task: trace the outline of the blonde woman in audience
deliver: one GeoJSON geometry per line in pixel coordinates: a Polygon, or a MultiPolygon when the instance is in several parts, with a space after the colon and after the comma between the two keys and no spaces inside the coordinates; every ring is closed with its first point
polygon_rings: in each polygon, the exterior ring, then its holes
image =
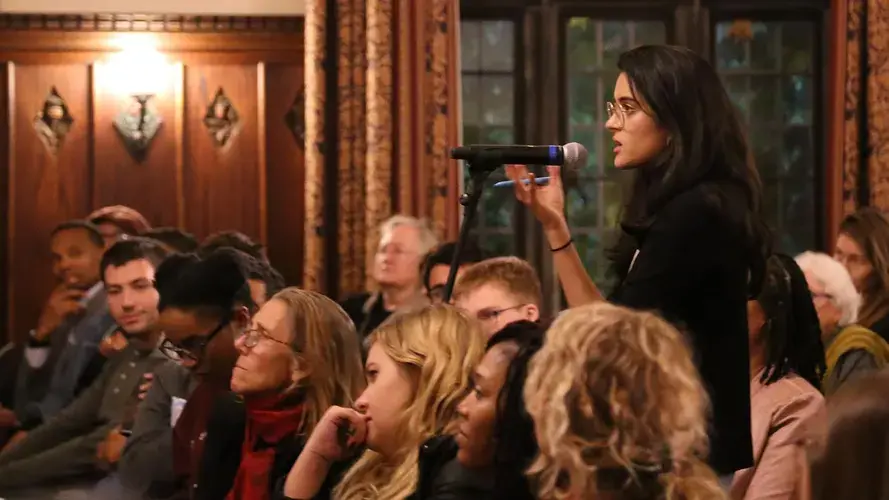
{"type": "Polygon", "coordinates": [[[889,342],[889,219],[876,208],[864,208],[847,216],[841,223],[834,251],[834,258],[845,266],[862,298],[862,302],[858,315],[858,324],[875,332],[889,342]]]}
{"type": "Polygon", "coordinates": [[[205,485],[195,496],[200,499],[237,499],[262,500],[270,498],[301,452],[307,436],[314,430],[324,413],[332,406],[351,406],[365,386],[360,349],[353,325],[343,310],[332,300],[321,294],[296,288],[287,288],[273,296],[252,318],[250,327],[235,341],[239,355],[231,376],[231,390],[241,398],[232,404],[230,413],[218,404],[214,410],[216,414],[208,427],[200,483],[205,485]],[[224,418],[226,413],[236,418],[224,418]]]}
{"type": "Polygon", "coordinates": [[[356,403],[355,408],[333,407],[327,412],[310,437],[302,453],[288,475],[284,491],[286,499],[326,498],[331,494],[322,483],[330,480],[331,464],[348,458],[356,447],[365,446],[365,450],[332,492],[332,497],[341,500],[373,499],[378,500],[456,498],[466,499],[485,498],[488,492],[478,491],[474,478],[466,479],[471,472],[462,468],[456,458],[457,448],[452,436],[458,423],[457,406],[469,387],[471,374],[484,353],[484,337],[474,321],[450,306],[436,305],[418,311],[395,316],[367,337],[370,347],[365,367],[368,386],[356,403]]]}
{"type": "Polygon", "coordinates": [[[882,368],[889,362],[889,346],[885,340],[873,331],[857,323],[861,302],[861,298],[846,268],[827,254],[806,252],[797,257],[796,261],[804,272],[819,319],[821,334],[826,351],[826,368],[822,385],[825,394],[829,396],[848,380],[865,373],[882,368]]]}
{"type": "Polygon", "coordinates": [[[563,312],[548,331],[544,346],[532,360],[525,388],[527,407],[534,421],[540,453],[528,472],[538,485],[540,499],[674,500],[719,499],[726,497],[715,474],[704,462],[708,447],[706,419],[708,400],[683,337],[675,328],[653,314],[600,302],[563,312]]]}

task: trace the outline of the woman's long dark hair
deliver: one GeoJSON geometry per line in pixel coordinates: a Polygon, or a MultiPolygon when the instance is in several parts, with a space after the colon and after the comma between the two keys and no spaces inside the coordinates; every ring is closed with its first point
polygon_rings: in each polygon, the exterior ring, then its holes
{"type": "Polygon", "coordinates": [[[881,211],[872,207],[867,207],[845,217],[840,226],[839,232],[849,237],[857,243],[873,268],[861,291],[863,302],[858,315],[858,324],[870,328],[889,314],[889,221],[881,211]]]}
{"type": "Polygon", "coordinates": [[[791,373],[795,373],[817,388],[821,388],[821,379],[825,371],[825,352],[821,337],[821,328],[815,307],[803,272],[791,257],[784,255],[774,255],[768,259],[765,278],[762,289],[756,300],[763,310],[766,319],[761,336],[765,346],[765,369],[761,379],[762,384],[770,384],[791,373]]]}
{"type": "Polygon", "coordinates": [[[530,500],[534,498],[525,473],[538,452],[533,422],[525,407],[523,393],[529,362],[533,355],[542,347],[545,329],[538,323],[526,321],[519,321],[508,325],[492,336],[487,345],[487,350],[501,343],[512,343],[517,345],[518,349],[510,360],[504,384],[498,395],[494,429],[494,492],[492,498],[508,500],[530,500]]]}
{"type": "Polygon", "coordinates": [[[771,236],[762,214],[762,185],[738,115],[716,72],[704,59],[688,49],[677,47],[647,45],[622,53],[618,61],[618,69],[627,76],[634,96],[644,109],[668,135],[669,141],[665,149],[652,163],[637,170],[621,223],[624,230],[617,244],[610,253],[617,275],[624,278],[637,245],[632,235],[649,227],[663,207],[679,194],[703,184],[713,196],[708,197],[732,220],[743,225],[746,235],[751,297],[759,291],[765,272],[765,262],[770,252],[771,236]],[[736,196],[726,196],[732,190],[736,196]]]}

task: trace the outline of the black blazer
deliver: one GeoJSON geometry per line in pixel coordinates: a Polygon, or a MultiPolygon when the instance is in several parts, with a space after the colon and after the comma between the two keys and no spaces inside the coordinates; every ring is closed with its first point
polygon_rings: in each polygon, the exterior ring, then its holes
{"type": "Polygon", "coordinates": [[[750,410],[748,337],[746,305],[748,298],[748,243],[742,220],[734,220],[726,208],[743,206],[742,194],[735,189],[709,185],[699,185],[677,196],[665,205],[648,228],[629,233],[637,240],[639,252],[624,280],[618,285],[611,298],[613,302],[637,309],[656,311],[690,335],[696,363],[711,399],[713,418],[710,435],[711,445],[710,464],[720,475],[753,466],[750,410]]]}

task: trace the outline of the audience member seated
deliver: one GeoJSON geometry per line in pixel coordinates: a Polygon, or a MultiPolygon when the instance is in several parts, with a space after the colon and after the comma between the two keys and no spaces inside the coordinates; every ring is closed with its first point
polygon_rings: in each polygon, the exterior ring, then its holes
{"type": "MultiPolygon", "coordinates": [[[[122,483],[127,489],[151,497],[165,498],[179,491],[179,484],[175,481],[172,460],[173,429],[185,404],[197,385],[199,379],[191,374],[191,370],[174,361],[170,361],[158,367],[153,374],[146,374],[146,385],[150,385],[145,396],[144,402],[140,405],[132,437],[128,440],[120,465],[122,483]]],[[[253,306],[245,302],[242,306],[255,308],[265,304],[266,294],[278,293],[282,282],[278,273],[265,262],[259,261],[240,252],[229,249],[218,251],[226,254],[238,264],[241,276],[250,276],[247,281],[253,306]]],[[[187,286],[197,286],[192,283],[187,286]]]]}
{"type": "Polygon", "coordinates": [[[450,306],[436,305],[417,311],[397,315],[374,331],[367,339],[371,347],[365,365],[368,386],[356,403],[356,409],[334,406],[326,413],[309,438],[305,447],[288,475],[284,490],[286,498],[335,498],[339,500],[375,499],[384,500],[409,498],[420,500],[448,498],[472,499],[488,497],[490,491],[478,491],[479,480],[456,460],[457,447],[453,437],[459,423],[456,408],[469,386],[472,371],[484,353],[484,337],[471,319],[450,306]],[[347,459],[361,444],[367,448],[331,493],[326,486],[331,483],[331,464],[347,459]]]}
{"type": "Polygon", "coordinates": [[[257,308],[263,306],[270,296],[271,297],[280,291],[286,286],[283,278],[279,272],[270,265],[267,261],[243,254],[242,264],[245,273],[252,298],[257,308]]]}
{"type": "Polygon", "coordinates": [[[889,400],[886,395],[889,384],[889,371],[882,370],[866,374],[843,385],[827,402],[829,421],[825,443],[809,443],[808,450],[812,460],[811,469],[811,496],[802,500],[885,500],[889,491],[889,474],[886,469],[889,458],[889,400]]]}
{"type": "MultiPolygon", "coordinates": [[[[456,242],[448,242],[442,244],[427,256],[423,263],[422,270],[422,279],[425,292],[431,303],[439,303],[443,302],[447,280],[456,249],[456,242]]],[[[468,265],[482,261],[484,257],[481,249],[474,240],[468,240],[460,253],[458,264],[457,279],[468,265]]]]}
{"type": "Polygon", "coordinates": [[[459,405],[457,410],[461,420],[456,439],[459,449],[456,457],[465,468],[481,471],[488,483],[492,499],[513,500],[535,499],[525,473],[538,452],[533,423],[525,408],[523,392],[529,361],[543,344],[544,329],[536,323],[519,321],[508,325],[488,339],[487,352],[475,371],[470,392],[459,405]]]}
{"type": "Polygon", "coordinates": [[[675,498],[688,499],[718,499],[726,497],[715,474],[702,459],[707,453],[707,396],[684,337],[670,324],[651,313],[634,311],[604,302],[598,302],[562,312],[547,332],[544,347],[532,358],[524,393],[528,410],[534,422],[540,453],[529,470],[530,480],[538,486],[538,499],[549,500],[559,498],[582,499],[606,498],[612,500],[675,498]]]}
{"type": "Polygon", "coordinates": [[[0,409],[0,423],[14,422],[17,428],[25,431],[33,428],[54,416],[69,404],[82,389],[89,386],[101,372],[104,358],[98,354],[98,345],[105,334],[114,327],[114,319],[109,315],[106,295],[100,277],[100,264],[104,250],[104,242],[96,226],[84,221],[70,221],[57,226],[51,234],[51,248],[53,260],[53,273],[58,282],[41,313],[35,329],[30,332],[16,379],[13,417],[10,409],[0,409]]]}
{"type": "Polygon", "coordinates": [[[539,320],[542,301],[541,284],[536,272],[528,262],[516,257],[496,257],[468,266],[456,284],[453,295],[454,304],[481,322],[483,330],[489,336],[498,331],[511,322],[520,320],[535,321],[539,320]]]}
{"type": "Polygon", "coordinates": [[[213,234],[206,238],[200,245],[197,252],[200,256],[205,257],[210,254],[221,248],[233,248],[242,252],[254,258],[268,262],[265,248],[262,244],[258,243],[243,233],[236,231],[221,231],[213,234]]]}
{"type": "Polygon", "coordinates": [[[792,499],[801,494],[797,489],[804,472],[794,459],[798,442],[813,435],[813,429],[823,429],[826,413],[824,399],[819,390],[825,364],[820,325],[803,272],[790,257],[775,255],[768,260],[766,274],[761,293],[748,303],[748,324],[750,339],[750,369],[751,419],[754,463],[753,467],[736,472],[731,487],[731,498],[736,499],[792,499]]]}
{"type": "Polygon", "coordinates": [[[425,222],[410,216],[396,215],[382,223],[380,230],[380,240],[373,264],[372,275],[378,287],[376,291],[355,295],[342,302],[342,306],[355,324],[359,337],[363,339],[381,324],[396,310],[408,310],[422,304],[421,300],[425,302],[420,274],[421,264],[427,255],[437,244],[437,238],[425,222]]]}
{"type": "Polygon", "coordinates": [[[311,434],[324,413],[333,405],[351,407],[365,386],[360,346],[351,320],[334,301],[318,293],[291,288],[278,293],[253,316],[251,328],[235,342],[240,354],[232,374],[231,388],[240,398],[228,412],[214,417],[207,433],[200,482],[203,486],[194,498],[223,500],[227,498],[263,500],[271,497],[276,487],[281,484],[303,448],[305,436],[311,434]]]}
{"type": "Polygon", "coordinates": [[[159,308],[159,323],[165,337],[161,344],[161,352],[182,366],[174,368],[163,365],[155,372],[155,379],[138,411],[132,437],[125,450],[120,472],[122,484],[127,488],[153,498],[166,498],[184,494],[192,498],[199,490],[198,478],[209,419],[217,406],[224,411],[231,403],[229,386],[238,353],[234,342],[246,330],[255,307],[246,278],[243,262],[243,254],[231,249],[219,249],[203,259],[193,254],[175,254],[167,258],[157,271],[156,287],[160,295],[159,308]]]}
{"type": "Polygon", "coordinates": [[[829,396],[848,380],[855,377],[885,367],[889,361],[889,346],[885,340],[874,332],[856,323],[858,313],[860,309],[861,299],[846,268],[826,254],[807,252],[797,257],[797,262],[804,272],[819,319],[823,343],[826,347],[826,369],[822,384],[825,395],[829,396]]]}
{"type": "Polygon", "coordinates": [[[129,207],[120,205],[102,207],[87,216],[86,220],[97,226],[105,242],[107,249],[123,236],[136,236],[141,235],[150,229],[151,225],[139,212],[129,207]]]}
{"type": "Polygon", "coordinates": [[[833,256],[846,267],[856,288],[863,298],[856,323],[873,331],[889,343],[889,221],[877,208],[863,208],[857,212],[849,215],[841,223],[833,256]]]}
{"type": "Polygon", "coordinates": [[[168,251],[168,253],[191,253],[197,251],[199,245],[197,239],[190,233],[181,229],[173,227],[162,227],[150,229],[144,232],[143,236],[153,239],[161,243],[168,251]]]}
{"type": "Polygon", "coordinates": [[[18,498],[22,495],[43,498],[51,491],[63,485],[69,487],[73,485],[91,486],[96,480],[115,468],[126,439],[120,432],[131,427],[138,399],[138,387],[141,376],[165,359],[157,350],[160,333],[157,327],[158,309],[158,295],[153,286],[155,269],[165,254],[159,244],[147,239],[133,238],[114,244],[104,255],[101,266],[111,314],[128,339],[128,347],[106,364],[100,377],[96,380],[66,408],[42,425],[36,428],[0,455],[0,494],[18,498]],[[40,488],[40,492],[23,493],[20,488],[40,488]]]}

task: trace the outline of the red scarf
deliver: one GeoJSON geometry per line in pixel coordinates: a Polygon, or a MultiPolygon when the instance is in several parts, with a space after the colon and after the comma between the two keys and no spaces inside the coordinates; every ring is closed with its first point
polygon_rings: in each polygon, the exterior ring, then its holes
{"type": "Polygon", "coordinates": [[[227,500],[269,500],[270,475],[274,462],[277,444],[284,439],[297,433],[300,429],[303,410],[302,402],[294,405],[292,398],[284,399],[280,395],[269,398],[254,398],[245,401],[247,410],[247,422],[241,460],[239,468],[232,489],[227,496],[227,500]]]}

